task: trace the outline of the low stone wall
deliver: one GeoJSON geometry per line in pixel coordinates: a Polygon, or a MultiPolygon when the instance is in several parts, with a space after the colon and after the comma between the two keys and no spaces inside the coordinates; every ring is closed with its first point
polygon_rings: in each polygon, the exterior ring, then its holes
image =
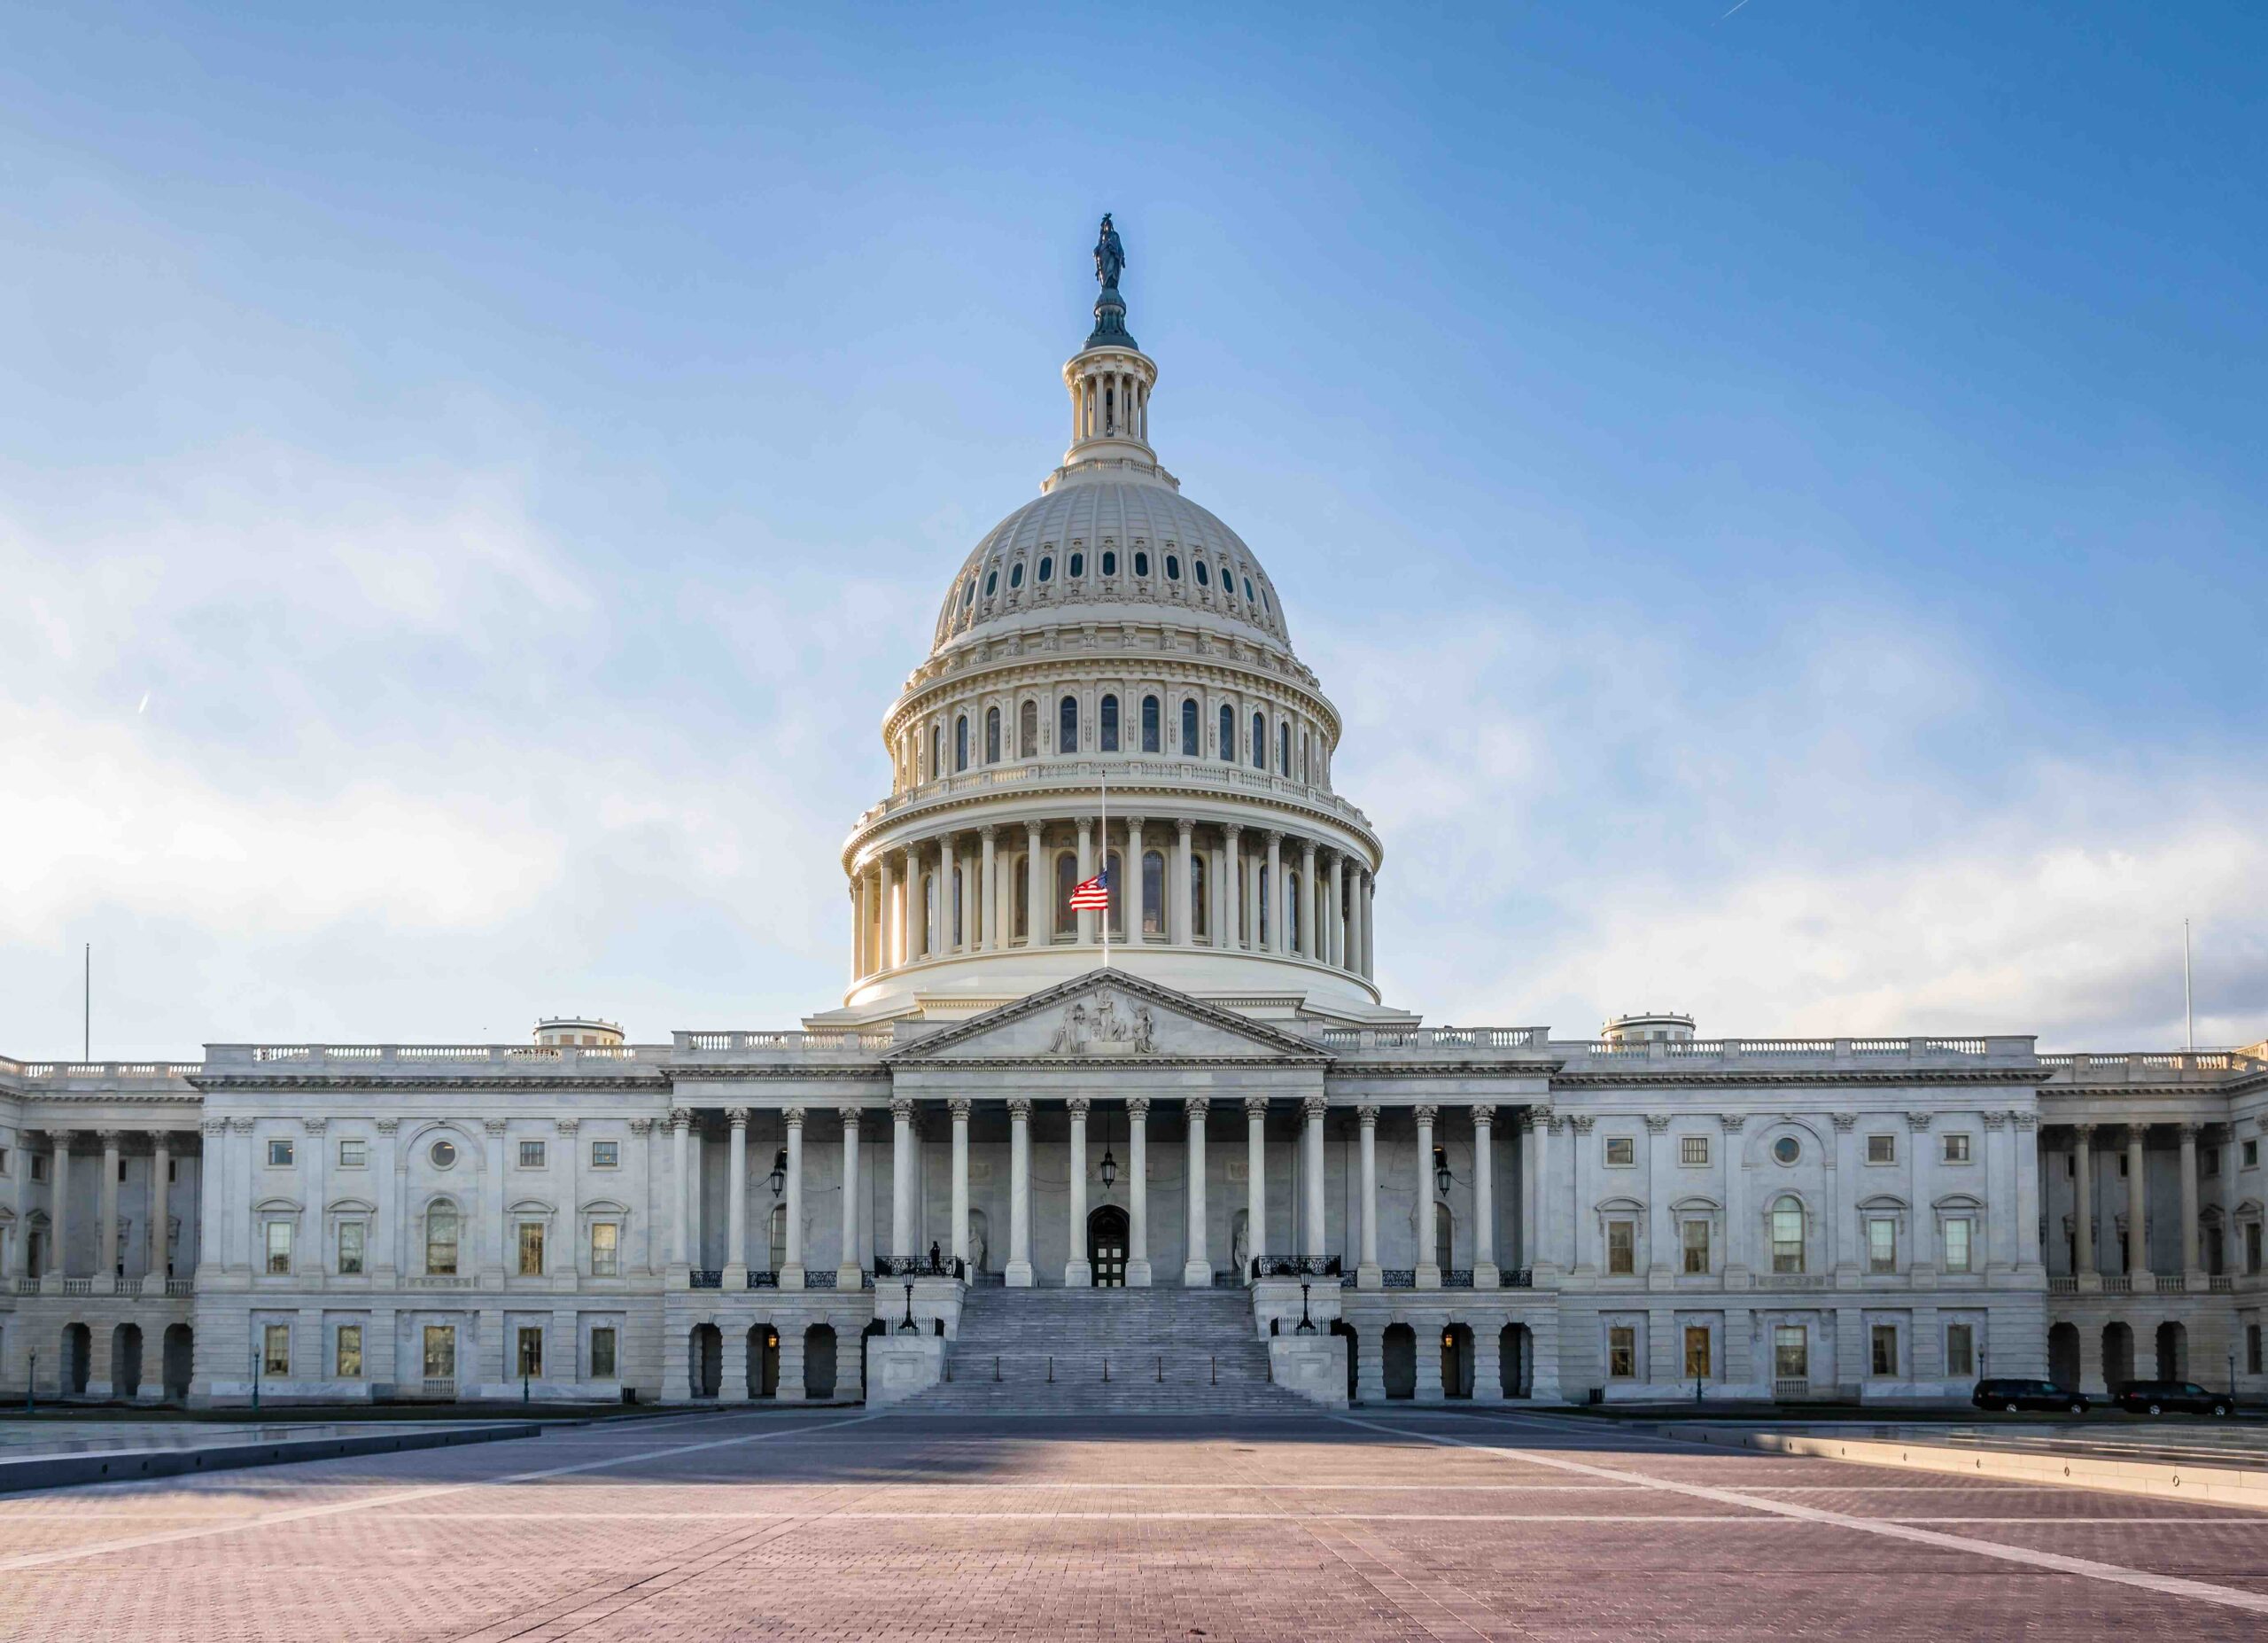
{"type": "Polygon", "coordinates": [[[1272,1336],[1269,1341],[1271,1377],[1276,1384],[1325,1407],[1339,1410],[1348,1409],[1347,1344],[1343,1337],[1321,1334],[1272,1336]]]}

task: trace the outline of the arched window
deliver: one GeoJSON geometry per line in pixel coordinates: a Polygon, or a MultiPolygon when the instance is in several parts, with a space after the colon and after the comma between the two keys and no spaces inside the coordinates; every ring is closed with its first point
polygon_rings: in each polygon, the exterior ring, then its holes
{"type": "Polygon", "coordinates": [[[1255,711],[1252,715],[1250,752],[1254,767],[1264,771],[1267,767],[1267,743],[1264,715],[1255,711]]]}
{"type": "Polygon", "coordinates": [[[1140,751],[1146,753],[1158,753],[1161,750],[1161,702],[1155,695],[1144,697],[1141,708],[1140,751]]]}
{"type": "Polygon", "coordinates": [[[1066,852],[1058,853],[1055,860],[1054,933],[1057,937],[1075,936],[1077,929],[1076,913],[1069,905],[1072,893],[1078,882],[1076,857],[1066,852]]]}
{"type": "Polygon", "coordinates": [[[1790,1195],[1776,1200],[1770,1212],[1770,1234],[1772,1248],[1772,1269],[1775,1273],[1801,1273],[1806,1271],[1805,1219],[1801,1202],[1790,1195]]]}
{"type": "Polygon", "coordinates": [[[1023,565],[1019,561],[1011,567],[1009,578],[1009,586],[1012,590],[1021,588],[1023,580],[1023,565]]]}
{"type": "Polygon", "coordinates": [[[926,779],[935,779],[944,774],[944,734],[942,727],[933,725],[930,738],[929,763],[926,779]]]}
{"type": "Polygon", "coordinates": [[[1207,563],[1200,558],[1192,562],[1197,583],[1201,588],[1208,588],[1210,584],[1210,574],[1207,563]]]}
{"type": "Polygon", "coordinates": [[[1099,705],[1099,751],[1108,752],[1119,751],[1119,702],[1115,694],[1106,694],[1101,698],[1099,705]]]}
{"type": "Polygon", "coordinates": [[[1165,575],[1169,580],[1177,582],[1181,580],[1181,568],[1178,556],[1169,552],[1164,558],[1165,575]]]}
{"type": "Polygon", "coordinates": [[[1134,575],[1138,578],[1146,578],[1150,573],[1150,566],[1149,557],[1146,551],[1137,549],[1132,556],[1132,567],[1134,575]]]}
{"type": "Polygon", "coordinates": [[[1208,909],[1207,857],[1201,851],[1192,851],[1190,859],[1191,931],[1193,938],[1208,938],[1210,933],[1208,909]]]}
{"type": "Polygon", "coordinates": [[[955,756],[954,767],[957,773],[967,769],[969,759],[969,724],[966,713],[957,717],[955,733],[955,756]]]}
{"type": "Polygon", "coordinates": [[[1056,751],[1060,756],[1075,756],[1079,750],[1079,713],[1076,697],[1067,695],[1060,700],[1056,751]]]}
{"type": "Polygon", "coordinates": [[[1117,557],[1115,550],[1107,549],[1102,552],[1100,559],[1100,572],[1104,577],[1112,577],[1117,573],[1117,557]]]}
{"type": "Polygon", "coordinates": [[[1078,580],[1084,576],[1084,557],[1083,553],[1075,551],[1069,555],[1067,568],[1067,575],[1072,580],[1078,580]]]}
{"type": "Polygon", "coordinates": [[[1001,757],[1001,716],[999,708],[996,705],[986,709],[985,760],[988,764],[998,763],[1001,757]]]}
{"type": "Polygon", "coordinates": [[[1181,752],[1184,757],[1194,758],[1200,752],[1200,718],[1198,705],[1194,698],[1188,698],[1183,703],[1181,717],[1181,752]]]}
{"type": "Polygon", "coordinates": [[[1244,596],[1247,603],[1255,603],[1253,584],[1248,575],[1243,579],[1244,596]]]}
{"type": "Polygon", "coordinates": [[[1256,948],[1267,946],[1265,936],[1273,930],[1270,920],[1270,874],[1263,864],[1258,868],[1255,876],[1257,881],[1257,933],[1249,935],[1246,945],[1256,948]]]}
{"type": "Polygon", "coordinates": [[[430,1275],[454,1275],[458,1271],[461,1219],[455,1205],[447,1200],[439,1200],[430,1205],[426,1217],[426,1248],[425,1272],[430,1275]]]}
{"type": "Polygon", "coordinates": [[[788,1215],[785,1203],[774,1204],[767,1218],[767,1239],[770,1270],[776,1273],[787,1265],[787,1242],[788,1215]]]}
{"type": "Polygon", "coordinates": [[[1280,775],[1288,777],[1291,773],[1291,755],[1290,728],[1287,721],[1278,725],[1278,763],[1280,775]]]}
{"type": "Polygon", "coordinates": [[[949,926],[951,946],[957,949],[965,946],[964,925],[964,874],[957,865],[951,872],[951,899],[949,926]]]}
{"type": "Polygon", "coordinates": [[[1285,876],[1285,915],[1287,950],[1295,953],[1301,950],[1301,876],[1295,871],[1286,870],[1285,876]]]}
{"type": "Polygon", "coordinates": [[[1018,857],[1014,864],[1014,879],[1012,937],[1029,942],[1030,936],[1030,894],[1029,876],[1023,858],[1018,857]]]}
{"type": "Polygon", "coordinates": [[[1043,555],[1038,561],[1037,581],[1044,585],[1052,580],[1053,567],[1052,555],[1043,555]]]}
{"type": "Polygon", "coordinates": [[[984,583],[984,595],[989,599],[996,594],[998,584],[998,571],[995,569],[988,572],[984,583]]]}
{"type": "Polygon", "coordinates": [[[1232,598],[1234,595],[1234,576],[1232,569],[1227,562],[1223,561],[1220,567],[1220,578],[1222,589],[1223,593],[1232,598]]]}
{"type": "Polygon", "coordinates": [[[1219,755],[1223,761],[1233,762],[1236,758],[1236,740],[1234,713],[1231,707],[1224,704],[1219,708],[1219,755]]]}
{"type": "Polygon", "coordinates": [[[1164,856],[1158,851],[1145,851],[1142,862],[1141,932],[1146,936],[1164,934],[1165,879],[1164,856]]]}
{"type": "Polygon", "coordinates": [[[972,576],[965,586],[963,603],[965,609],[973,603],[976,588],[975,579],[972,576]]]}
{"type": "Polygon", "coordinates": [[[1038,750],[1037,708],[1036,701],[1028,699],[1021,705],[1019,711],[1019,757],[1029,759],[1037,757],[1038,750]]]}

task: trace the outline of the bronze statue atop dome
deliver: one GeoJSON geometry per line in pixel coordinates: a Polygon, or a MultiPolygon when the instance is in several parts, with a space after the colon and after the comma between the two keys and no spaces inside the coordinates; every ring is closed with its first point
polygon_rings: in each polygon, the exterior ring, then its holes
{"type": "Polygon", "coordinates": [[[1093,252],[1096,274],[1099,284],[1107,290],[1115,290],[1126,261],[1122,240],[1114,227],[1111,214],[1106,212],[1101,220],[1098,240],[1093,252]]]}

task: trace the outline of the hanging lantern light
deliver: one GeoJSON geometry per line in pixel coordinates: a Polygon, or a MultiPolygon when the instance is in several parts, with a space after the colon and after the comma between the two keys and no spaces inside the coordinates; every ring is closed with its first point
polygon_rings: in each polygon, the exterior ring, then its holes
{"type": "Polygon", "coordinates": [[[1438,1146],[1434,1149],[1434,1182],[1438,1193],[1446,1196],[1451,1185],[1451,1173],[1447,1163],[1445,1149],[1438,1146]]]}
{"type": "Polygon", "coordinates": [[[768,1183],[772,1195],[777,1199],[782,1195],[786,1176],[787,1154],[784,1148],[777,1151],[774,1163],[769,1173],[768,1183]]]}
{"type": "MultiPolygon", "coordinates": [[[[1106,1134],[1106,1150],[1099,1165],[1099,1173],[1106,1193],[1115,1186],[1118,1172],[1118,1164],[1111,1150],[1106,1134]]],[[[1108,1122],[1106,1117],[1106,1130],[1108,1122]]]]}

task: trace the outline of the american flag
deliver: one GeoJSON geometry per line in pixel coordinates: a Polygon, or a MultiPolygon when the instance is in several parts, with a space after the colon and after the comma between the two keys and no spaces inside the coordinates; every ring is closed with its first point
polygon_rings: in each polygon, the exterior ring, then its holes
{"type": "Polygon", "coordinates": [[[1078,884],[1071,892],[1068,904],[1072,910],[1108,910],[1110,904],[1109,874],[1107,869],[1078,884]]]}

